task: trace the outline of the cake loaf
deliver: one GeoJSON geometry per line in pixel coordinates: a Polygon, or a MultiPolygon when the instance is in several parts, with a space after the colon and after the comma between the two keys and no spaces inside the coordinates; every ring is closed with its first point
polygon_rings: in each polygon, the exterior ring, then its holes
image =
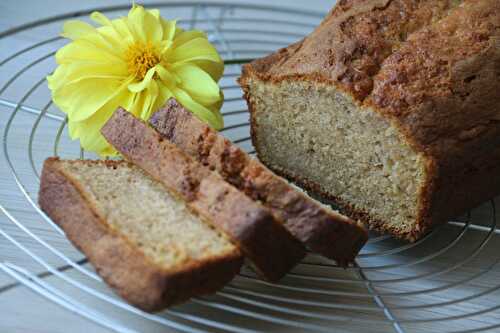
{"type": "Polygon", "coordinates": [[[315,31],[301,41],[264,58],[245,65],[240,80],[251,114],[251,130],[253,142],[259,157],[269,168],[338,203],[345,213],[368,224],[373,229],[389,232],[400,238],[416,240],[426,233],[432,226],[462,213],[500,192],[500,0],[341,0],[315,31]]]}
{"type": "Polygon", "coordinates": [[[288,230],[298,239],[302,241],[310,250],[337,261],[338,264],[344,266],[353,261],[356,255],[367,240],[367,231],[356,222],[327,208],[293,187],[285,180],[272,172],[256,159],[252,158],[236,145],[225,138],[180,105],[175,99],[170,99],[163,108],[152,115],[149,122],[164,138],[176,144],[187,153],[206,166],[217,171],[224,179],[245,193],[251,198],[260,202],[272,212],[278,219],[283,221],[288,230]]]}

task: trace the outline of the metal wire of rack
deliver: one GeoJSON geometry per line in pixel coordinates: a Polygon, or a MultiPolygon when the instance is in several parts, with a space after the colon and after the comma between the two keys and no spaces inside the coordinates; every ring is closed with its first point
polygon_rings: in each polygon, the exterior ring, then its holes
{"type": "MultiPolygon", "coordinates": [[[[6,217],[5,223],[0,221],[0,235],[26,256],[30,268],[23,267],[20,263],[0,262],[0,270],[18,282],[0,287],[0,293],[23,286],[68,310],[116,332],[134,332],[168,328],[182,332],[333,332],[476,332],[500,330],[499,267],[498,234],[495,199],[462,217],[438,228],[419,241],[411,244],[397,241],[386,235],[373,235],[352,267],[341,269],[335,263],[311,254],[279,284],[271,284],[258,280],[250,270],[245,269],[225,288],[213,296],[195,298],[188,303],[157,314],[145,313],[127,304],[112,294],[82,256],[67,243],[62,232],[38,207],[36,197],[41,163],[49,154],[78,158],[95,157],[86,153],[66,137],[66,119],[52,104],[49,93],[44,84],[46,75],[54,68],[53,54],[64,42],[57,34],[63,19],[88,16],[91,11],[98,10],[113,15],[124,14],[129,5],[123,5],[76,12],[41,20],[0,33],[0,42],[18,34],[35,36],[27,46],[0,60],[0,70],[4,79],[0,82],[0,106],[9,111],[2,135],[2,167],[10,174],[12,181],[9,190],[15,189],[21,193],[20,205],[30,214],[20,214],[16,206],[4,204],[5,195],[0,197],[0,209],[6,217]],[[14,61],[22,65],[13,68],[9,67],[14,61]],[[42,40],[39,31],[44,31],[42,40]]],[[[223,3],[181,2],[149,4],[159,9],[168,17],[189,17],[178,22],[185,28],[203,28],[226,60],[226,71],[221,83],[226,97],[223,112],[227,126],[221,132],[252,154],[247,110],[235,80],[239,74],[241,64],[294,42],[312,30],[325,13],[307,12],[279,7],[223,3]]]]}

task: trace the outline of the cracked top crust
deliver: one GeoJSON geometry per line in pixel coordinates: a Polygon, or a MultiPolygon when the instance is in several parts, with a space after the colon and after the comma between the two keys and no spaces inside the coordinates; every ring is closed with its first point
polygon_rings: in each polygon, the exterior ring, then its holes
{"type": "Polygon", "coordinates": [[[443,17],[458,2],[450,0],[427,0],[423,1],[409,0],[344,0],[339,2],[316,29],[298,45],[290,47],[285,57],[268,68],[268,74],[273,77],[304,76],[321,81],[329,81],[337,83],[339,87],[349,92],[359,100],[363,100],[370,92],[373,86],[373,76],[378,72],[383,61],[399,47],[411,33],[443,17]]]}

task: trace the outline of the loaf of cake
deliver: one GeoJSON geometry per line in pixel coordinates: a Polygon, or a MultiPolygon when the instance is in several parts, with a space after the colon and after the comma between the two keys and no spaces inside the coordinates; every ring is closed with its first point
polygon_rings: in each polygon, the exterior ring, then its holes
{"type": "Polygon", "coordinates": [[[314,31],[303,40],[264,58],[245,65],[240,80],[251,114],[251,130],[253,142],[259,157],[269,168],[334,201],[352,218],[360,219],[374,229],[387,232],[404,239],[417,240],[433,226],[468,210],[500,192],[500,0],[341,0],[314,31]]]}
{"type": "Polygon", "coordinates": [[[123,161],[108,161],[60,160],[56,158],[50,158],[45,161],[42,174],[39,197],[40,206],[64,231],[73,244],[84,253],[101,277],[119,294],[130,303],[146,311],[156,311],[187,300],[191,297],[215,292],[226,284],[238,273],[243,261],[242,255],[238,248],[201,218],[190,211],[185,202],[171,195],[158,183],[137,167],[123,161]]]}

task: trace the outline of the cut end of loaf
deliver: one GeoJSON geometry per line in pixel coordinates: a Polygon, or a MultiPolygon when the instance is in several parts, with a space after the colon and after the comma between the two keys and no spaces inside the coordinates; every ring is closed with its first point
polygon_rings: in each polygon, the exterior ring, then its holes
{"type": "Polygon", "coordinates": [[[251,111],[253,141],[260,159],[272,169],[340,204],[348,215],[362,220],[373,229],[390,232],[402,238],[413,240],[424,232],[419,214],[421,192],[425,175],[424,158],[413,151],[396,128],[372,110],[358,107],[352,99],[332,86],[308,83],[299,80],[291,81],[270,82],[247,76],[242,81],[251,111]]]}

